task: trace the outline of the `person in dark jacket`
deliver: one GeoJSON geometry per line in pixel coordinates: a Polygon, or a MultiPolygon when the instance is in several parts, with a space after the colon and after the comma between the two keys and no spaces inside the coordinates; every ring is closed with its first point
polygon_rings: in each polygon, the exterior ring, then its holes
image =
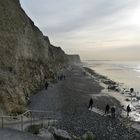
{"type": "Polygon", "coordinates": [[[89,101],[89,104],[88,109],[92,109],[93,104],[93,100],[92,97],[89,101]]]}
{"type": "Polygon", "coordinates": [[[116,112],[115,107],[112,107],[111,110],[111,114],[112,118],[115,118],[115,110],[116,112]]]}
{"type": "Polygon", "coordinates": [[[129,116],[129,112],[131,112],[131,109],[129,105],[127,107],[127,116],[129,116]]]}
{"type": "Polygon", "coordinates": [[[48,87],[48,85],[49,85],[47,81],[46,80],[45,87],[46,91],[48,87]]]}
{"type": "Polygon", "coordinates": [[[105,114],[108,114],[110,109],[110,107],[107,103],[105,110],[105,114]]]}

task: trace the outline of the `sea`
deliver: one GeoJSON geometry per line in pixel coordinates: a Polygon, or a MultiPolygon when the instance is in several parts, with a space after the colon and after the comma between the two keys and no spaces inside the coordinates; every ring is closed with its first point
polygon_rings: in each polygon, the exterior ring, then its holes
{"type": "Polygon", "coordinates": [[[85,62],[84,60],[84,65],[94,70],[98,73],[102,75],[106,76],[110,79],[115,81],[123,85],[124,88],[134,88],[135,91],[140,92],[140,61],[116,61],[100,60],[86,60],[85,62]]]}

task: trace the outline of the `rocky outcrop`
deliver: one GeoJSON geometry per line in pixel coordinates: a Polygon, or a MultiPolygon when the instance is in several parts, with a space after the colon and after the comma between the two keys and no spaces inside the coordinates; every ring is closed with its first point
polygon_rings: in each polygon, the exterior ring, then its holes
{"type": "MultiPolygon", "coordinates": [[[[0,137],[1,135],[0,140],[45,140],[47,139],[45,138],[39,137],[35,135],[25,132],[19,131],[19,130],[4,128],[0,128],[0,137]]],[[[48,139],[46,140],[51,140],[52,139],[48,139]]]]}
{"type": "Polygon", "coordinates": [[[53,134],[55,139],[58,140],[71,140],[71,137],[67,131],[59,129],[54,129],[54,134],[53,134]]]}
{"type": "Polygon", "coordinates": [[[48,140],[55,140],[55,139],[52,133],[51,133],[46,129],[43,128],[39,130],[39,132],[38,136],[42,137],[48,140]]]}
{"type": "MultiPolygon", "coordinates": [[[[53,127],[49,126],[51,127],[45,128],[41,128],[37,131],[40,132],[36,135],[41,137],[44,138],[45,138],[49,140],[96,140],[96,135],[92,132],[88,131],[84,134],[83,135],[78,137],[74,135],[72,135],[65,130],[60,129],[53,127]]],[[[29,132],[33,134],[35,133],[31,132],[29,132]]]]}
{"type": "MultiPolygon", "coordinates": [[[[0,11],[1,15],[0,22],[0,107],[5,111],[7,111],[3,113],[8,113],[12,114],[24,112],[26,103],[26,97],[33,93],[37,90],[44,86],[44,82],[53,79],[57,71],[62,68],[69,63],[70,56],[66,55],[60,47],[56,47],[50,44],[49,38],[43,35],[41,31],[35,26],[33,22],[25,13],[21,7],[19,0],[0,0],[0,11]]],[[[72,59],[75,60],[77,59],[72,59]]]]}
{"type": "Polygon", "coordinates": [[[81,61],[79,55],[68,55],[67,57],[69,62],[72,63],[80,63],[81,61]]]}

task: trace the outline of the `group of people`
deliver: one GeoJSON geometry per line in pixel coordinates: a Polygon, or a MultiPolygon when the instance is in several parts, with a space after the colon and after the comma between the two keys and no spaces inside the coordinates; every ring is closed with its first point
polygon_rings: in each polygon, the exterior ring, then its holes
{"type": "Polygon", "coordinates": [[[109,104],[107,104],[105,110],[105,114],[109,114],[109,113],[111,110],[111,117],[114,118],[115,118],[116,113],[116,109],[115,106],[112,106],[111,109],[110,111],[110,108],[109,104]]]}
{"type": "MultiPolygon", "coordinates": [[[[112,118],[115,118],[115,114],[116,110],[114,105],[111,109],[111,114],[112,118]]],[[[105,114],[109,114],[110,110],[110,107],[107,103],[105,110],[105,114]]],[[[131,111],[130,105],[128,105],[126,109],[127,113],[127,118],[129,115],[129,114],[131,111]]]]}
{"type": "MultiPolygon", "coordinates": [[[[58,80],[60,80],[61,81],[66,79],[66,76],[64,74],[60,74],[62,75],[58,76],[58,80]]],[[[45,88],[47,91],[49,84],[46,80],[45,84],[45,88]]]]}
{"type": "MultiPolygon", "coordinates": [[[[111,117],[114,118],[115,118],[116,114],[116,107],[114,106],[111,107],[111,109],[108,103],[105,108],[105,114],[107,114],[111,113],[111,117]]],[[[93,99],[92,98],[89,100],[89,104],[88,109],[92,109],[93,105],[93,99]]],[[[127,116],[129,116],[129,114],[131,111],[130,105],[128,105],[126,109],[127,113],[127,116]]]]}
{"type": "Polygon", "coordinates": [[[58,76],[58,80],[60,80],[61,81],[66,79],[66,76],[64,74],[60,74],[62,75],[58,76]]]}

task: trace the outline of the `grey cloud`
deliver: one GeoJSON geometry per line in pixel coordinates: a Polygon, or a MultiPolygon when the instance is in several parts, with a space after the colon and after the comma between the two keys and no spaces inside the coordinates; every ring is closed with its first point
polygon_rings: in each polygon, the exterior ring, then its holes
{"type": "MultiPolygon", "coordinates": [[[[124,25],[123,23],[128,17],[127,13],[132,11],[139,6],[140,8],[140,0],[58,0],[41,0],[37,1],[33,0],[21,0],[23,7],[27,13],[35,22],[43,32],[44,34],[49,35],[52,39],[54,44],[60,45],[64,46],[65,50],[71,51],[75,49],[81,52],[80,49],[83,50],[81,47],[86,47],[87,44],[89,47],[95,49],[96,45],[101,50],[108,49],[108,45],[114,45],[113,52],[114,48],[118,48],[118,53],[122,49],[123,52],[126,52],[123,49],[127,47],[121,46],[122,45],[116,46],[119,43],[130,42],[132,38],[124,38],[124,35],[130,34],[129,35],[133,34],[134,36],[138,36],[140,30],[137,26],[124,25]]],[[[136,42],[133,47],[138,46],[134,49],[138,51],[140,42],[136,42]]],[[[132,47],[129,48],[127,50],[132,50],[132,47]]],[[[128,45],[130,44],[125,44],[128,45]]]]}
{"type": "Polygon", "coordinates": [[[83,28],[92,24],[100,24],[99,21],[115,14],[119,12],[125,8],[132,6],[133,3],[133,6],[135,2],[131,0],[110,0],[112,1],[104,0],[94,0],[96,1],[90,0],[74,0],[76,1],[68,0],[61,0],[61,2],[57,0],[41,0],[37,2],[33,0],[30,1],[24,0],[24,3],[30,4],[29,5],[28,7],[32,7],[34,8],[31,8],[32,14],[33,15],[34,15],[34,13],[39,20],[40,25],[41,23],[41,30],[42,28],[44,32],[51,32],[56,34],[59,33],[65,33],[69,32],[83,28]],[[40,22],[44,21],[43,22],[43,23],[40,22]]]}

